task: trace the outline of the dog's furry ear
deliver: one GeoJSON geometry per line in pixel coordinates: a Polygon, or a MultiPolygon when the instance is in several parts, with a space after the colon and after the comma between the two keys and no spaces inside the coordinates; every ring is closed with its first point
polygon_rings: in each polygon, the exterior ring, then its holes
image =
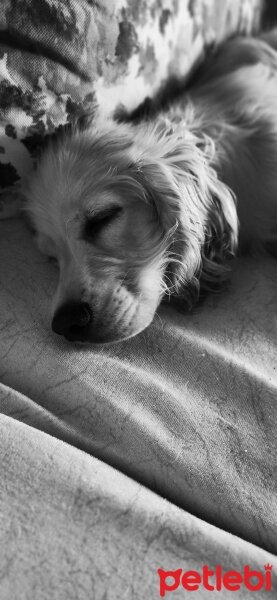
{"type": "Polygon", "coordinates": [[[146,133],[148,151],[143,153],[137,161],[137,169],[148,198],[154,204],[167,244],[167,265],[166,278],[167,290],[179,304],[191,305],[199,293],[199,289],[213,291],[220,289],[229,270],[225,260],[235,253],[237,243],[238,227],[237,216],[234,197],[228,187],[219,180],[212,165],[214,150],[212,141],[207,138],[199,139],[192,133],[179,137],[171,132],[156,132],[146,133]]]}

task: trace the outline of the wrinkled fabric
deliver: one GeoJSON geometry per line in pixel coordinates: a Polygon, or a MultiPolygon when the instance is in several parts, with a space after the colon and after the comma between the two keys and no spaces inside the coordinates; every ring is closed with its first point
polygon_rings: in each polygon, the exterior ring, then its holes
{"type": "MultiPolygon", "coordinates": [[[[169,306],[161,308],[151,327],[133,339],[116,345],[84,348],[67,343],[50,331],[50,305],[58,273],[36,249],[30,234],[19,220],[11,220],[0,223],[0,304],[1,308],[0,367],[3,450],[1,481],[5,481],[4,510],[11,510],[10,531],[4,520],[5,535],[11,540],[22,527],[22,542],[32,565],[29,580],[39,587],[45,580],[45,552],[48,556],[47,569],[59,583],[65,561],[67,571],[73,563],[77,572],[82,555],[86,563],[84,590],[76,597],[85,598],[92,581],[100,593],[91,598],[121,598],[126,585],[138,585],[140,573],[144,574],[143,593],[126,594],[127,598],[154,598],[153,586],[157,585],[155,566],[160,559],[165,568],[178,568],[180,561],[191,566],[222,560],[224,564],[259,563],[264,560],[276,564],[277,540],[277,491],[276,487],[277,423],[277,320],[276,313],[277,279],[276,260],[269,257],[240,259],[235,263],[229,290],[219,296],[210,298],[191,313],[182,315],[169,306]],[[124,581],[118,581],[115,593],[100,583],[97,567],[91,558],[94,538],[102,579],[104,560],[111,570],[122,537],[122,561],[117,567],[122,573],[124,558],[133,552],[135,566],[124,581]],[[110,485],[94,484],[95,469],[110,485]],[[51,558],[51,552],[62,559],[61,565],[51,558]],[[33,534],[35,541],[34,550],[29,548],[33,534]],[[55,534],[47,538],[47,526],[55,534]],[[173,513],[176,520],[173,528],[170,520],[173,513]],[[78,518],[81,529],[76,539],[78,518]]],[[[12,551],[8,543],[6,561],[12,552],[12,573],[17,571],[22,550],[12,551]]],[[[19,580],[29,589],[21,566],[19,580]]],[[[42,598],[54,597],[46,590],[42,598]]],[[[110,581],[119,577],[116,569],[110,581]]],[[[64,586],[73,586],[71,577],[64,586]]],[[[175,597],[184,597],[181,589],[175,597]]],[[[258,599],[271,597],[261,593],[258,599]]]]}
{"type": "MultiPolygon", "coordinates": [[[[160,597],[157,569],[172,570],[176,569],[201,571],[204,563],[212,568],[221,564],[223,571],[236,570],[242,573],[244,564],[263,572],[265,563],[273,566],[272,591],[255,593],[254,597],[264,600],[274,600],[276,596],[276,580],[277,560],[273,555],[239,538],[210,525],[173,505],[101,461],[15,419],[0,415],[1,487],[0,510],[5,512],[5,520],[0,520],[1,554],[1,578],[0,582],[1,600],[123,600],[153,600],[160,597]]],[[[186,591],[181,587],[173,593],[164,597],[182,600],[187,597],[186,591]]],[[[196,600],[212,597],[211,593],[203,589],[192,593],[196,600]]],[[[254,596],[244,589],[236,592],[235,597],[239,600],[254,596]]],[[[216,595],[226,600],[234,598],[234,592],[224,590],[216,595]]],[[[11,391],[14,406],[20,400],[18,392],[11,391]]]]}
{"type": "Polygon", "coordinates": [[[46,135],[88,113],[94,114],[97,110],[110,114],[117,110],[133,111],[147,96],[151,97],[169,77],[184,77],[208,44],[216,43],[236,31],[249,32],[257,27],[260,17],[262,2],[257,0],[124,0],[5,0],[2,4],[0,15],[0,218],[12,216],[16,211],[21,199],[20,193],[22,180],[31,170],[36,154],[46,135]]]}

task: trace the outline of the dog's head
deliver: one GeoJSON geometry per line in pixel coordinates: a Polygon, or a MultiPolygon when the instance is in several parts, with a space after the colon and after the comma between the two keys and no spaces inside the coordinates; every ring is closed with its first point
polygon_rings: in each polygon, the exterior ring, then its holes
{"type": "Polygon", "coordinates": [[[236,238],[236,220],[234,206],[230,193],[218,180],[206,157],[207,151],[188,134],[179,136],[163,125],[133,127],[110,123],[82,131],[77,130],[48,146],[29,184],[27,209],[36,231],[39,248],[46,254],[55,258],[59,266],[59,282],[53,303],[52,326],[54,331],[72,341],[99,343],[118,341],[135,335],[149,325],[164,294],[186,297],[188,286],[196,289],[200,272],[206,260],[207,283],[222,277],[222,260],[215,259],[212,241],[216,235],[219,249],[217,256],[233,249],[236,238]]]}

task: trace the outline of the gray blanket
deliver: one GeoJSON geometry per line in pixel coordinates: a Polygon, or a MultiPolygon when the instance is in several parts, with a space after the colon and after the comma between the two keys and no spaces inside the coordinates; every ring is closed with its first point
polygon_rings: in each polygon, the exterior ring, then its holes
{"type": "MultiPolygon", "coordinates": [[[[221,296],[211,298],[192,314],[182,315],[164,306],[148,330],[132,340],[114,346],[85,349],[76,348],[51,335],[49,323],[49,307],[57,273],[36,250],[23,224],[14,220],[0,223],[1,391],[1,520],[2,557],[0,571],[3,600],[64,599],[151,599],[160,597],[157,569],[201,569],[203,564],[239,570],[246,564],[263,572],[265,563],[273,565],[272,578],[277,572],[276,431],[277,409],[276,339],[277,329],[276,309],[277,281],[276,260],[269,258],[239,259],[234,269],[230,290],[221,296]]],[[[255,593],[259,599],[276,597],[276,578],[272,591],[255,593]]],[[[185,598],[185,591],[182,587],[167,597],[185,598]]],[[[212,597],[206,589],[199,589],[193,597],[212,597]]],[[[235,597],[243,599],[252,593],[242,588],[235,597]]],[[[234,597],[232,592],[224,591],[224,598],[234,597]]]]}

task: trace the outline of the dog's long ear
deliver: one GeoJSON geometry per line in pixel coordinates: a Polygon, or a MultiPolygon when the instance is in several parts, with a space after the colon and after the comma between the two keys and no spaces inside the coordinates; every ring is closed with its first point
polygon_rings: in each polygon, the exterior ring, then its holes
{"type": "Polygon", "coordinates": [[[141,153],[136,162],[138,174],[148,197],[155,207],[168,245],[166,278],[169,282],[168,289],[179,304],[191,304],[199,292],[200,285],[203,290],[218,290],[226,279],[227,272],[226,259],[234,254],[237,244],[238,224],[234,198],[227,186],[220,182],[212,165],[214,150],[212,141],[207,138],[198,139],[194,134],[187,133],[179,137],[168,130],[162,132],[155,130],[145,132],[147,150],[141,153]]]}

